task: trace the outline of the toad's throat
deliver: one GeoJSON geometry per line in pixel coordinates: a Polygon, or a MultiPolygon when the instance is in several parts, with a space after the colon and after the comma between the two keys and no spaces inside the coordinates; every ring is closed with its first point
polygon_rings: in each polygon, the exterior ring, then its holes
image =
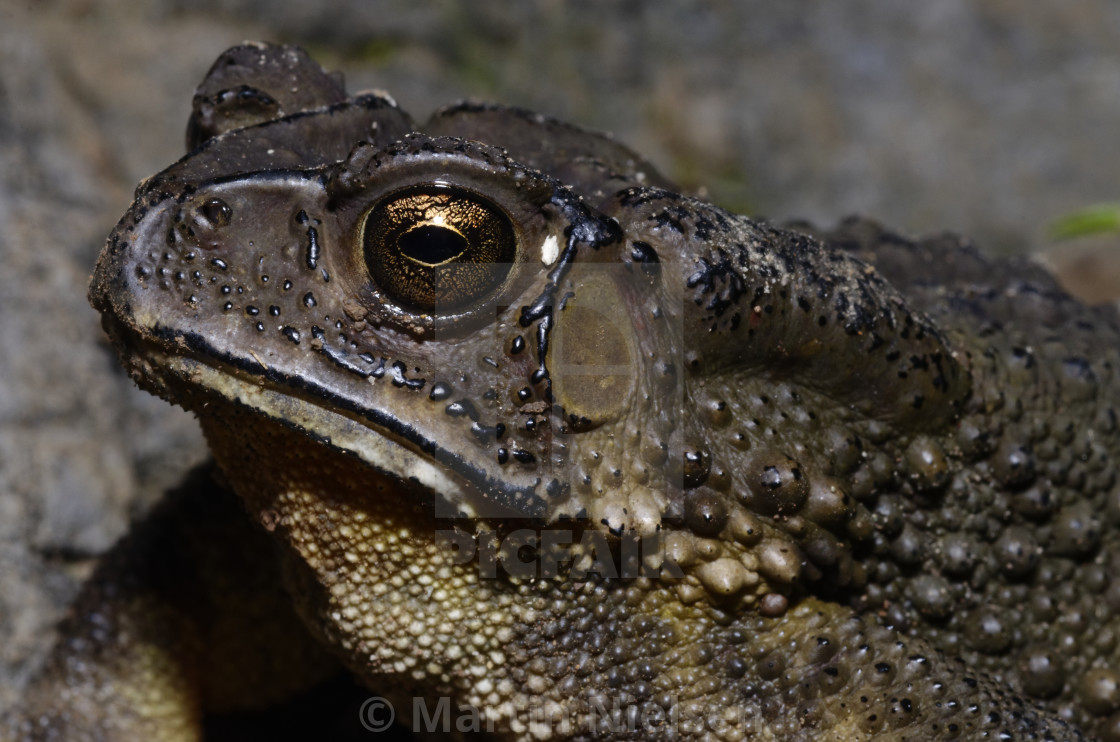
{"type": "Polygon", "coordinates": [[[175,391],[184,387],[203,390],[222,399],[302,432],[323,445],[354,456],[383,472],[433,491],[450,507],[449,516],[546,519],[547,504],[534,490],[498,480],[411,425],[379,409],[363,405],[304,378],[288,375],[250,356],[234,355],[213,346],[202,334],[180,331],[157,324],[146,338],[138,338],[120,323],[114,322],[109,334],[134,336],[127,344],[141,362],[128,363],[138,381],[155,393],[193,410],[191,395],[175,391]],[[177,384],[166,383],[166,375],[179,379],[177,384]]]}

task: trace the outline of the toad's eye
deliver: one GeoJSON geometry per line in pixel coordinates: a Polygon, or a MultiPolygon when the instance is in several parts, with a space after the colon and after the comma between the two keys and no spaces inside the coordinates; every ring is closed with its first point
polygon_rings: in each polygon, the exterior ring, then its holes
{"type": "Polygon", "coordinates": [[[487,298],[503,283],[516,256],[517,241],[511,219],[501,208],[478,194],[458,187],[428,184],[393,192],[376,203],[367,214],[362,227],[364,257],[372,278],[380,290],[404,308],[426,312],[449,313],[487,298]]]}

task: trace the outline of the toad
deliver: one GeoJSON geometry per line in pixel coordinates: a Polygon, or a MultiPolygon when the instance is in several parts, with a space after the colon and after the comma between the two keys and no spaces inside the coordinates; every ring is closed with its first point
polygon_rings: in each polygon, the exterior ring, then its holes
{"type": "Polygon", "coordinates": [[[443,109],[419,127],[383,92],[353,95],[297,48],[250,43],[223,53],[196,92],[185,158],[140,185],[134,203],[107,240],[89,294],[125,367],[141,387],[197,414],[217,466],[194,474],[107,557],[71,612],[55,651],[7,729],[17,739],[196,740],[206,711],[273,705],[344,667],[373,694],[368,723],[390,714],[413,729],[506,739],[676,739],[747,740],[1120,739],[1120,489],[1116,480],[1118,316],[1071,300],[1040,267],[988,259],[953,235],[908,240],[865,220],[848,220],[829,233],[753,220],[684,194],[639,156],[609,137],[516,108],[466,102],[443,109]]]}

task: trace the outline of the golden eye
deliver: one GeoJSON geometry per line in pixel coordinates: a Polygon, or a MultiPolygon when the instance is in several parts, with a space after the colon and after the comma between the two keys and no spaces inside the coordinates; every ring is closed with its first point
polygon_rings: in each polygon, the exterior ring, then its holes
{"type": "Polygon", "coordinates": [[[368,213],[362,228],[364,257],[373,280],[386,295],[403,307],[428,312],[448,313],[487,298],[502,284],[516,256],[516,238],[512,222],[503,210],[479,194],[457,187],[429,183],[395,192],[378,201],[368,213]]]}

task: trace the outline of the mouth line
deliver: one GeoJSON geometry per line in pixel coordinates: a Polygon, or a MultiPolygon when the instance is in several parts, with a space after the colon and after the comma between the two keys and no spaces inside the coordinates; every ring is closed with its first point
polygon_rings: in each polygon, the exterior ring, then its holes
{"type": "Polygon", "coordinates": [[[150,376],[154,368],[178,378],[181,383],[205,388],[234,403],[240,404],[281,423],[296,426],[322,444],[353,455],[377,469],[405,481],[410,481],[432,490],[460,512],[470,517],[487,516],[547,520],[548,505],[536,491],[496,479],[412,426],[380,410],[364,406],[321,385],[274,369],[248,356],[234,355],[214,347],[199,333],[180,331],[158,324],[150,331],[138,332],[111,315],[105,326],[111,335],[121,339],[147,362],[143,376],[150,376]]]}

